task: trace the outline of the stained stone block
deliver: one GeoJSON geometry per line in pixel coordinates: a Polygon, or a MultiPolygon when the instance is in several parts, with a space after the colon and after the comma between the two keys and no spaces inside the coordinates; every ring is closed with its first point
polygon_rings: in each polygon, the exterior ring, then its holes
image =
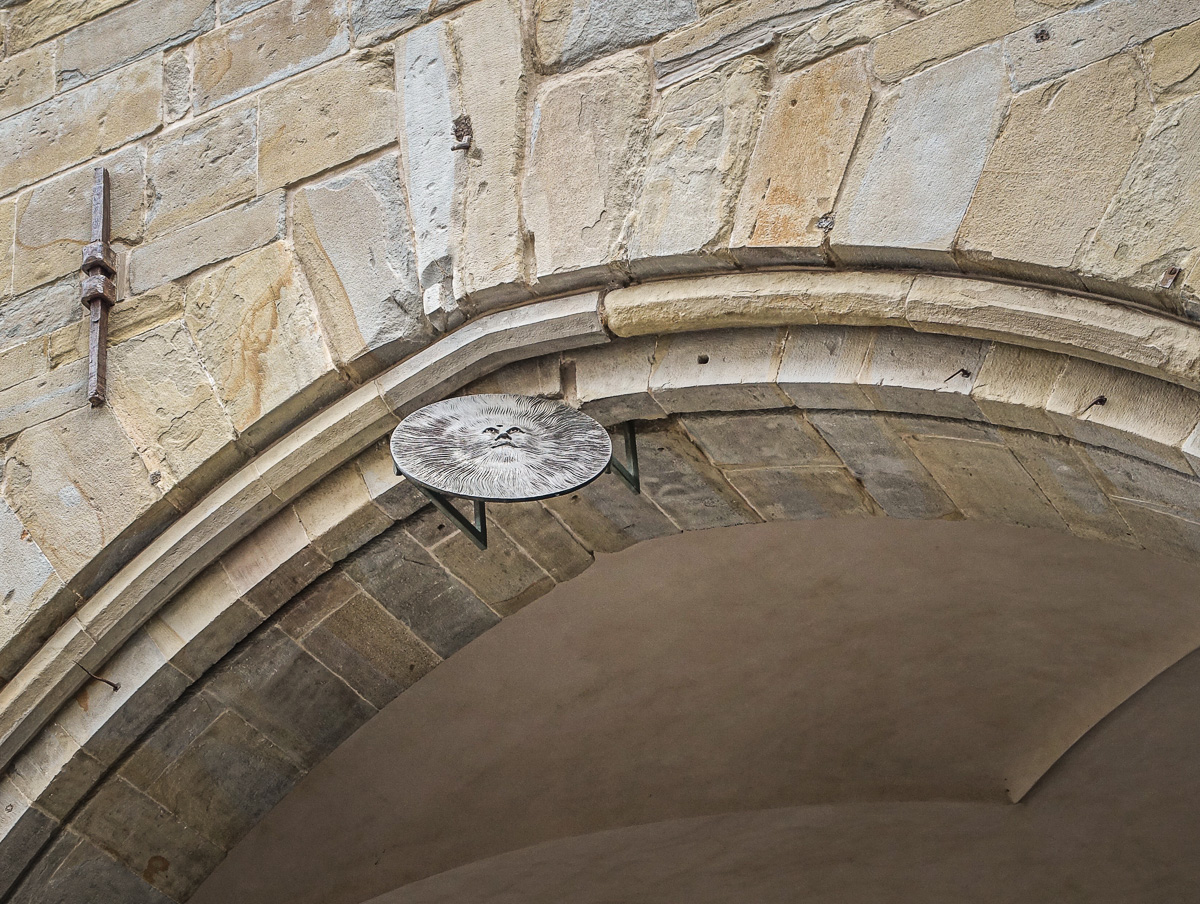
{"type": "Polygon", "coordinates": [[[659,341],[655,365],[651,375],[650,390],[654,398],[666,411],[749,410],[789,406],[790,402],[774,383],[782,348],[783,330],[757,330],[691,333],[665,337],[659,341]]]}
{"type": "MultiPolygon", "coordinates": [[[[19,197],[17,204],[13,281],[15,294],[20,294],[58,278],[79,272],[83,246],[91,241],[91,198],[94,182],[93,167],[88,166],[42,183],[19,197]]],[[[139,148],[130,148],[93,162],[109,170],[112,188],[111,223],[113,241],[124,244],[135,244],[142,238],[145,207],[143,154],[139,148]]],[[[74,292],[78,308],[78,289],[74,292]]]]}
{"type": "Polygon", "coordinates": [[[955,506],[909,448],[881,415],[869,413],[833,412],[813,412],[807,416],[876,503],[891,517],[919,519],[945,518],[957,514],[955,506]]]}
{"type": "Polygon", "coordinates": [[[191,66],[185,49],[177,49],[164,56],[163,110],[165,123],[173,123],[183,118],[190,111],[191,105],[192,77],[191,66]]]}
{"type": "Polygon", "coordinates": [[[15,190],[119,147],[159,127],[162,83],[162,57],[155,55],[74,90],[66,92],[0,122],[0,145],[9,151],[0,160],[0,184],[7,190],[15,190]]]}
{"type": "Polygon", "coordinates": [[[343,561],[344,572],[409,628],[440,657],[447,657],[497,622],[498,616],[457,581],[450,577],[424,549],[404,531],[402,525],[397,525],[343,561]]]}
{"type": "Polygon", "coordinates": [[[616,552],[648,539],[679,533],[679,528],[644,494],[636,495],[615,475],[605,474],[592,484],[574,493],[547,500],[543,503],[593,552],[616,552]]]}
{"type": "Polygon", "coordinates": [[[592,564],[593,557],[546,507],[536,502],[495,505],[488,512],[490,518],[539,566],[557,582],[564,582],[578,576],[592,564]]]}
{"type": "Polygon", "coordinates": [[[226,705],[204,691],[193,689],[165,714],[162,720],[144,736],[119,767],[118,774],[133,786],[143,790],[151,786],[177,758],[184,754],[200,735],[227,710],[226,705]]]}
{"type": "MultiPolygon", "coordinates": [[[[0,305],[0,347],[7,348],[53,332],[82,319],[78,276],[77,275],[5,300],[0,305]]],[[[0,435],[9,435],[16,431],[0,430],[0,435]]]]}
{"type": "Polygon", "coordinates": [[[804,327],[789,330],[777,376],[778,387],[798,407],[812,409],[830,408],[841,409],[873,409],[874,405],[857,383],[858,376],[865,366],[874,338],[875,330],[840,327],[804,327]]]}
{"type": "MultiPolygon", "coordinates": [[[[169,284],[144,294],[123,300],[111,309],[109,321],[109,342],[114,346],[168,322],[180,319],[183,314],[184,291],[179,285],[169,284]]],[[[58,368],[66,364],[89,358],[89,341],[87,324],[82,316],[77,322],[50,334],[46,355],[51,368],[58,368]]]]}
{"type": "Polygon", "coordinates": [[[496,393],[509,393],[559,399],[563,398],[562,375],[562,365],[558,354],[514,362],[472,383],[461,392],[465,395],[496,393]]]}
{"type": "Polygon", "coordinates": [[[428,0],[351,0],[350,20],[353,30],[356,45],[361,46],[377,44],[419,23],[424,14],[433,4],[428,0]]]}
{"type": "Polygon", "coordinates": [[[667,257],[702,250],[719,240],[731,221],[746,169],[766,87],[766,69],[760,60],[748,59],[683,85],[676,86],[663,93],[652,132],[648,168],[637,205],[629,248],[630,257],[667,257]]]}
{"type": "Polygon", "coordinates": [[[171,904],[171,899],[146,882],[136,874],[72,830],[68,829],[62,832],[42,855],[8,901],[14,904],[50,904],[54,902],[96,901],[107,900],[120,901],[124,904],[171,904]]]}
{"type": "Polygon", "coordinates": [[[135,0],[67,32],[58,42],[57,63],[60,84],[65,87],[85,81],[142,58],[155,51],[183,44],[212,28],[215,22],[215,0],[135,0]]]}
{"type": "Polygon", "coordinates": [[[1131,54],[1122,54],[1037,91],[1026,92],[1015,98],[1006,118],[1005,125],[985,163],[980,180],[959,233],[958,248],[985,267],[992,260],[1014,262],[1004,268],[1021,276],[1023,263],[1068,269],[1082,245],[1097,225],[1130,166],[1152,112],[1138,65],[1131,54]]]}
{"type": "Polygon", "coordinates": [[[1193,564],[1200,549],[1200,522],[1140,504],[1134,500],[1117,499],[1116,503],[1124,519],[1133,530],[1141,546],[1157,554],[1171,556],[1193,564]]]}
{"type": "Polygon", "coordinates": [[[807,466],[840,467],[842,463],[819,433],[797,412],[787,411],[778,413],[714,414],[687,415],[682,420],[685,429],[714,464],[725,470],[749,467],[784,466],[788,467],[807,466]]]}
{"type": "Polygon", "coordinates": [[[394,520],[373,502],[360,470],[352,461],[331,474],[294,502],[295,510],[313,546],[330,562],[337,562],[391,526],[394,520]]]}
{"type": "Polygon", "coordinates": [[[1155,38],[1146,50],[1146,57],[1149,61],[1151,90],[1156,99],[1168,102],[1200,92],[1200,19],[1190,24],[1155,38]]]}
{"type": "Polygon", "coordinates": [[[549,68],[573,67],[623,49],[647,43],[664,34],[697,20],[696,0],[665,0],[661,3],[649,5],[633,0],[534,0],[531,20],[536,23],[535,34],[536,51],[540,64],[549,68]]]}
{"type": "Polygon", "coordinates": [[[769,101],[738,204],[730,244],[734,246],[800,246],[812,249],[810,262],[824,262],[819,250],[825,234],[817,222],[833,212],[834,202],[871,96],[862,52],[856,51],[832,57],[805,71],[789,77],[776,86],[769,101]]]}
{"type": "Polygon", "coordinates": [[[755,468],[727,472],[729,481],[764,520],[771,521],[863,516],[874,514],[873,506],[861,487],[844,468],[755,468]]]}
{"type": "Polygon", "coordinates": [[[0,779],[0,841],[5,851],[5,857],[0,860],[0,895],[4,894],[12,887],[25,865],[31,861],[57,828],[56,822],[32,806],[27,797],[17,790],[11,778],[0,779]]]}
{"type": "MultiPolygon", "coordinates": [[[[195,106],[197,111],[208,110],[340,55],[350,47],[346,20],[347,0],[278,0],[203,35],[194,42],[195,106]]],[[[273,137],[264,122],[264,138],[273,137]]]]}
{"type": "Polygon", "coordinates": [[[873,345],[859,377],[864,392],[880,410],[937,416],[984,420],[983,416],[970,394],[989,347],[988,343],[975,340],[917,333],[905,330],[884,329],[877,331],[873,345]]]}
{"type": "Polygon", "coordinates": [[[251,105],[227,110],[195,121],[152,142],[147,153],[147,180],[152,202],[147,214],[147,233],[153,238],[180,226],[195,222],[255,196],[257,182],[257,108],[251,105]]]}
{"type": "Polygon", "coordinates": [[[850,262],[884,261],[880,255],[897,254],[889,249],[907,249],[910,262],[948,263],[951,246],[970,202],[1010,93],[1000,49],[986,46],[902,81],[897,90],[879,100],[844,181],[846,186],[837,205],[830,238],[834,255],[850,262]]]}
{"type": "MultiPolygon", "coordinates": [[[[259,98],[259,192],[263,193],[298,181],[395,141],[393,65],[391,53],[370,52],[349,57],[266,90],[259,98]],[[347,110],[355,111],[353,116],[345,116],[347,110]]],[[[267,40],[277,42],[279,36],[272,34],[267,40]]]]}
{"type": "Polygon", "coordinates": [[[44,44],[19,54],[15,54],[0,62],[0,118],[4,118],[26,109],[51,97],[57,89],[52,44],[44,44]]]}
{"type": "Polygon", "coordinates": [[[917,9],[897,5],[889,0],[867,0],[833,10],[782,35],[774,57],[779,72],[788,72],[802,69],[847,48],[863,44],[916,18],[919,14],[917,9]]]}
{"type": "Polygon", "coordinates": [[[276,0],[222,0],[221,8],[222,22],[227,23],[239,17],[263,7],[276,0]]]}
{"type": "Polygon", "coordinates": [[[73,29],[128,1],[126,0],[29,0],[23,4],[17,4],[9,24],[8,53],[14,53],[73,29]]]}
{"type": "Polygon", "coordinates": [[[347,363],[358,379],[365,378],[429,342],[433,333],[424,315],[398,158],[392,153],[323,182],[306,186],[295,195],[293,203],[293,229],[296,251],[312,289],[324,331],[338,360],[347,363]]]}
{"type": "Polygon", "coordinates": [[[374,714],[375,709],[277,627],[272,627],[254,635],[221,664],[207,681],[206,692],[224,703],[305,769],[320,761],[374,714]]]}
{"type": "Polygon", "coordinates": [[[1187,474],[1101,447],[1079,446],[1079,453],[1095,465],[1102,480],[1101,486],[1110,497],[1131,499],[1153,507],[1168,510],[1200,521],[1200,480],[1191,474],[1187,474]]]}

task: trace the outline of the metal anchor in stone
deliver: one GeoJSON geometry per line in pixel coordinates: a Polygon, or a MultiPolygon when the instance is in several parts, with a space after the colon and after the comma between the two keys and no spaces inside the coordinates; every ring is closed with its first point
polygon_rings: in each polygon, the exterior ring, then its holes
{"type": "Polygon", "coordinates": [[[81,302],[89,312],[89,370],[88,397],[93,408],[105,405],[106,393],[108,327],[109,310],[116,300],[116,258],[111,246],[110,182],[108,171],[101,166],[94,170],[95,177],[92,196],[92,240],[83,250],[81,302]]]}

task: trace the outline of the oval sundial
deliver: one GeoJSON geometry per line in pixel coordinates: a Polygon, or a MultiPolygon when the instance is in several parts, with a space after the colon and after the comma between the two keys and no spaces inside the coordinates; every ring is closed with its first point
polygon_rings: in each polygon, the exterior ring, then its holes
{"type": "Polygon", "coordinates": [[[423,486],[448,495],[491,502],[533,501],[572,492],[600,476],[609,464],[613,448],[607,431],[594,419],[557,401],[510,394],[486,394],[451,398],[425,406],[404,419],[392,434],[391,449],[396,466],[406,477],[423,486]]]}

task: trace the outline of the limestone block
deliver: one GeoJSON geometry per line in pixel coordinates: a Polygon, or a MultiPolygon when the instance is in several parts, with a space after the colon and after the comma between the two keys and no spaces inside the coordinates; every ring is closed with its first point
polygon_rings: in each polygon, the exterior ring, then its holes
{"type": "Polygon", "coordinates": [[[672,0],[650,5],[634,0],[534,0],[531,19],[535,25],[535,44],[537,57],[541,66],[551,69],[573,67],[623,49],[647,43],[668,32],[697,20],[696,0],[672,0]]]}
{"type": "Polygon", "coordinates": [[[37,904],[49,900],[86,900],[90,897],[101,895],[130,904],[170,904],[171,899],[144,881],[140,877],[70,829],[66,829],[56,837],[23,880],[11,900],[16,904],[37,904]]]}
{"type": "Polygon", "coordinates": [[[1133,535],[1116,504],[1112,502],[1100,487],[1090,468],[1070,443],[1058,438],[1021,430],[1005,432],[1005,443],[1065,521],[1072,533],[1084,538],[1133,543],[1133,535]]]}
{"type": "Polygon", "coordinates": [[[603,348],[574,350],[566,356],[566,366],[574,371],[574,398],[584,412],[606,424],[615,424],[630,420],[662,417],[665,413],[649,393],[649,380],[657,342],[651,337],[616,342],[603,348]]]}
{"type": "Polygon", "coordinates": [[[100,785],[95,794],[72,820],[72,828],[172,900],[186,900],[223,858],[225,853],[161,805],[119,777],[113,776],[100,785]]]}
{"type": "Polygon", "coordinates": [[[459,582],[446,573],[430,555],[399,524],[346,559],[341,566],[346,574],[410,629],[439,656],[446,658],[500,620],[497,615],[459,582]]]}
{"type": "Polygon", "coordinates": [[[1200,203],[1200,97],[1194,97],[1159,110],[1134,161],[1096,233],[1093,243],[1085,251],[1081,260],[1084,275],[1119,281],[1140,289],[1153,289],[1170,266],[1181,266],[1188,272],[1200,259],[1200,203]]]}
{"type": "Polygon", "coordinates": [[[212,28],[215,22],[215,0],[134,0],[67,32],[57,43],[57,64],[60,84],[65,87],[85,81],[142,58],[155,51],[183,44],[212,28]]]}
{"type": "Polygon", "coordinates": [[[634,258],[678,255],[709,249],[723,243],[728,236],[756,130],[766,86],[766,69],[760,60],[748,59],[686,84],[676,86],[663,92],[653,129],[646,176],[635,210],[628,254],[634,258]]]}
{"type": "Polygon", "coordinates": [[[105,772],[104,765],[84,751],[64,729],[52,722],[44,727],[39,735],[13,759],[9,773],[14,786],[40,809],[57,820],[64,820],[73,809],[100,780],[105,772]]]}
{"type": "Polygon", "coordinates": [[[1102,447],[1080,446],[1076,449],[1089,462],[1093,464],[1100,484],[1108,496],[1121,505],[1122,500],[1131,500],[1146,506],[1196,520],[1200,507],[1200,481],[1190,473],[1184,473],[1102,447]]]}
{"type": "Polygon", "coordinates": [[[783,330],[754,329],[750,330],[705,332],[664,337],[660,340],[650,381],[650,391],[654,399],[668,412],[717,410],[752,410],[790,406],[791,402],[775,384],[782,352],[783,330]]]}
{"type": "Polygon", "coordinates": [[[305,74],[266,91],[259,101],[259,193],[287,185],[394,141],[392,63],[390,54],[366,53],[305,74]]]}
{"type": "Polygon", "coordinates": [[[523,186],[523,210],[526,226],[532,235],[537,276],[561,271],[576,270],[605,264],[616,258],[620,235],[633,202],[645,162],[651,94],[650,69],[643,55],[621,54],[579,72],[544,82],[535,101],[528,165],[523,186]]]}
{"type": "Polygon", "coordinates": [[[762,519],[768,521],[864,516],[874,514],[874,508],[861,487],[845,468],[788,468],[779,467],[739,470],[728,473],[729,481],[750,504],[762,519]]]}
{"type": "Polygon", "coordinates": [[[0,390],[8,389],[22,382],[45,374],[49,366],[46,349],[46,340],[35,338],[10,347],[0,353],[0,390]]]}
{"type": "Polygon", "coordinates": [[[4,496],[64,581],[74,577],[100,551],[140,521],[161,497],[151,482],[148,471],[109,408],[82,408],[29,428],[9,448],[5,471],[4,496]]]}
{"type": "Polygon", "coordinates": [[[1000,50],[985,46],[902,81],[893,92],[883,97],[874,111],[848,172],[830,236],[835,256],[853,261],[881,260],[895,254],[889,248],[910,250],[909,260],[944,263],[974,190],[1008,98],[1008,83],[1000,50]]]}
{"type": "Polygon", "coordinates": [[[561,583],[578,576],[592,564],[593,557],[546,507],[536,502],[495,505],[488,512],[489,517],[519,548],[556,581],[561,583]]]}
{"type": "Polygon", "coordinates": [[[352,461],[331,474],[295,501],[295,510],[313,546],[330,562],[337,562],[391,526],[393,520],[373,502],[360,470],[352,461]]]}
{"type": "Polygon", "coordinates": [[[957,514],[954,505],[884,417],[874,413],[825,411],[809,413],[809,419],[881,509],[891,517],[917,519],[948,518],[957,514]]]}
{"type": "Polygon", "coordinates": [[[0,597],[4,602],[0,612],[0,676],[7,681],[45,639],[74,609],[71,595],[61,592],[62,584],[50,563],[17,516],[8,505],[0,500],[0,546],[4,551],[4,561],[0,569],[0,597]]]}
{"type": "Polygon", "coordinates": [[[337,360],[346,364],[357,379],[365,378],[429,342],[433,335],[423,311],[398,160],[392,153],[336,177],[301,189],[293,199],[293,233],[297,255],[312,289],[322,327],[337,360]]]}
{"type": "Polygon", "coordinates": [[[1012,71],[1013,85],[1019,90],[1041,81],[1048,80],[1118,53],[1128,47],[1142,43],[1162,33],[1197,20],[1197,10],[1192,0],[1109,0],[1067,11],[1013,33],[1005,40],[1004,49],[1012,71]],[[1038,31],[1048,32],[1049,39],[1037,40],[1038,31]]]}
{"type": "Polygon", "coordinates": [[[29,0],[13,11],[9,24],[8,53],[15,53],[70,30],[128,1],[126,0],[29,0]]]}
{"type": "Polygon", "coordinates": [[[257,185],[257,108],[251,105],[224,110],[152,140],[147,151],[146,172],[151,203],[147,215],[147,234],[152,239],[180,226],[192,223],[254,197],[257,185]]]}
{"type": "Polygon", "coordinates": [[[161,803],[182,822],[222,850],[228,850],[296,784],[302,774],[296,763],[282,750],[235,713],[226,710],[196,737],[145,791],[153,799],[161,803]]]}
{"type": "Polygon", "coordinates": [[[191,109],[192,75],[187,53],[185,49],[178,49],[164,55],[163,113],[165,123],[173,123],[184,117],[191,109]]]}
{"type": "MultiPolygon", "coordinates": [[[[198,112],[205,111],[338,56],[349,48],[347,21],[347,0],[279,0],[199,37],[194,43],[194,104],[198,112]]],[[[343,107],[343,112],[355,107],[343,107]]],[[[264,128],[264,136],[271,133],[264,128]]]]}
{"type": "Polygon", "coordinates": [[[404,523],[406,531],[432,554],[451,575],[463,583],[483,602],[502,616],[512,614],[550,590],[554,583],[553,579],[542,569],[501,530],[489,530],[488,549],[482,551],[447,518],[430,505],[404,523]]]}
{"type": "Polygon", "coordinates": [[[1055,435],[1059,430],[1054,420],[1045,413],[1050,396],[1069,359],[1065,357],[1031,348],[995,343],[988,352],[971,391],[973,399],[988,421],[994,424],[1055,435]]]}
{"type": "Polygon", "coordinates": [[[606,473],[591,484],[575,493],[547,500],[543,503],[593,552],[615,552],[646,540],[679,533],[680,529],[644,494],[634,494],[617,476],[606,473]]]}
{"type": "Polygon", "coordinates": [[[964,0],[945,9],[882,35],[873,44],[872,67],[876,76],[885,82],[894,82],[918,70],[959,55],[971,49],[1004,37],[1027,23],[1017,12],[1015,0],[964,0]]]}
{"type": "Polygon", "coordinates": [[[1017,96],[1011,105],[1002,130],[988,158],[959,233],[958,248],[971,259],[1015,261],[1017,276],[1025,263],[1068,269],[1082,245],[1095,229],[1130,166],[1152,112],[1135,57],[1125,54],[1086,68],[1069,78],[1017,96]]]}
{"type": "Polygon", "coordinates": [[[0,203],[0,303],[5,302],[12,294],[12,276],[14,251],[15,213],[16,204],[14,200],[0,203]]]}
{"type": "Polygon", "coordinates": [[[463,394],[511,393],[559,399],[563,398],[562,370],[563,366],[559,355],[550,355],[516,362],[506,366],[472,383],[463,390],[463,394]]]}
{"type": "Polygon", "coordinates": [[[202,485],[224,475],[243,455],[232,446],[237,437],[229,417],[217,397],[189,333],[181,322],[175,321],[143,333],[109,349],[109,404],[151,471],[159,475],[157,488],[165,493],[185,479],[202,485]]]}
{"type": "MultiPolygon", "coordinates": [[[[91,198],[94,182],[93,168],[88,166],[42,183],[20,195],[17,202],[13,284],[15,293],[20,294],[50,281],[80,271],[82,247],[91,241],[91,198]]],[[[134,147],[95,161],[95,165],[109,169],[112,189],[111,222],[113,241],[123,244],[135,244],[142,239],[145,212],[144,161],[141,149],[134,147]]]]}
{"type": "Polygon", "coordinates": [[[0,392],[0,436],[11,437],[28,427],[47,421],[86,405],[87,361],[79,361],[24,380],[0,392]]]}
{"type": "Polygon", "coordinates": [[[9,150],[0,160],[0,184],[8,191],[15,190],[121,146],[159,127],[162,84],[162,57],[155,55],[73,90],[66,92],[0,122],[0,145],[9,150]]]}
{"type": "Polygon", "coordinates": [[[239,433],[298,398],[332,370],[332,363],[318,329],[313,304],[296,272],[292,257],[283,244],[277,243],[241,257],[193,281],[187,289],[186,322],[200,350],[201,357],[239,433]]]}
{"type": "Polygon", "coordinates": [[[142,790],[149,788],[178,757],[218,718],[229,710],[227,706],[201,688],[186,695],[163,716],[162,720],[144,736],[119,767],[118,774],[132,785],[142,790]]]}
{"type": "Polygon", "coordinates": [[[372,501],[393,521],[400,521],[410,516],[428,503],[427,498],[405,479],[395,474],[394,464],[386,439],[371,447],[355,460],[355,464],[362,475],[372,501]]]}
{"type": "Polygon", "coordinates": [[[737,208],[730,242],[732,246],[799,246],[813,249],[813,262],[822,261],[818,250],[826,234],[816,223],[831,212],[871,95],[861,50],[826,59],[810,69],[780,81],[769,101],[737,208]]]}
{"type": "Polygon", "coordinates": [[[221,7],[222,23],[228,23],[241,16],[261,8],[275,0],[222,0],[221,7]]]}
{"type": "Polygon", "coordinates": [[[775,53],[776,66],[780,72],[788,72],[804,68],[845,49],[863,44],[918,17],[916,5],[898,5],[889,0],[867,0],[833,10],[782,35],[775,53]]]}
{"type": "Polygon", "coordinates": [[[1079,359],[1071,359],[1055,386],[1046,405],[1047,412],[1064,434],[1091,445],[1101,445],[1178,470],[1188,470],[1187,461],[1180,449],[1200,421],[1200,395],[1190,390],[1149,377],[1079,359]],[[1094,404],[1101,396],[1105,404],[1094,404]]]}
{"type": "Polygon", "coordinates": [[[1157,101],[1169,102],[1200,92],[1200,20],[1190,24],[1155,38],[1146,49],[1145,55],[1149,62],[1151,90],[1157,101]]]}
{"type": "Polygon", "coordinates": [[[356,45],[361,46],[377,44],[419,23],[424,15],[433,5],[429,0],[352,0],[350,18],[356,45]]]}
{"type": "MultiPolygon", "coordinates": [[[[35,289],[5,300],[0,305],[0,348],[9,348],[56,331],[82,318],[78,276],[35,289]]],[[[0,435],[9,435],[1,431],[0,435]]]]}
{"type": "Polygon", "coordinates": [[[758,521],[758,517],[731,486],[732,476],[728,479],[704,457],[676,425],[659,422],[639,431],[638,446],[642,491],[682,530],[699,530],[758,521]]]}
{"type": "Polygon", "coordinates": [[[57,89],[53,53],[54,47],[50,44],[44,44],[0,61],[0,119],[26,109],[51,97],[57,89]]]}
{"type": "Polygon", "coordinates": [[[874,338],[874,330],[839,327],[802,327],[789,330],[777,377],[779,389],[798,407],[809,409],[833,408],[854,410],[873,409],[874,405],[858,384],[857,379],[864,367],[874,338]]]}
{"type": "Polygon", "coordinates": [[[238,596],[263,616],[270,616],[302,589],[330,568],[330,562],[310,545],[308,536],[294,508],[288,507],[263,524],[223,556],[220,561],[238,596]]]}
{"type": "MultiPolygon", "coordinates": [[[[184,290],[175,283],[122,301],[111,309],[109,324],[109,342],[115,346],[161,325],[182,318],[183,312],[184,290]]],[[[55,368],[87,358],[89,354],[88,328],[81,316],[79,321],[50,334],[46,354],[50,367],[55,368]]]]}
{"type": "Polygon", "coordinates": [[[0,894],[6,894],[12,887],[26,865],[35,859],[43,845],[47,842],[58,827],[56,821],[34,807],[28,798],[15,787],[11,778],[0,779],[0,841],[3,845],[6,856],[0,866],[0,894]]]}
{"type": "Polygon", "coordinates": [[[858,380],[868,398],[881,410],[933,416],[984,420],[982,413],[969,396],[989,347],[988,343],[954,337],[928,335],[905,330],[883,329],[878,332],[858,380]]]}
{"type": "Polygon", "coordinates": [[[305,769],[320,761],[374,714],[377,710],[275,625],[254,634],[212,672],[206,684],[207,692],[221,701],[305,769]]]}
{"type": "Polygon", "coordinates": [[[151,243],[139,246],[132,251],[130,262],[130,291],[139,295],[208,265],[220,262],[260,247],[276,239],[281,234],[283,197],[281,192],[268,195],[247,205],[218,213],[180,229],[151,243]]]}
{"type": "Polygon", "coordinates": [[[699,414],[686,416],[681,420],[686,430],[713,464],[726,471],[750,467],[784,466],[789,467],[841,467],[842,463],[822,437],[797,411],[737,414],[699,414]]]}
{"type": "Polygon", "coordinates": [[[1122,516],[1134,532],[1140,545],[1154,553],[1169,556],[1193,563],[1200,552],[1200,522],[1141,504],[1134,500],[1118,499],[1116,503],[1122,516]]]}

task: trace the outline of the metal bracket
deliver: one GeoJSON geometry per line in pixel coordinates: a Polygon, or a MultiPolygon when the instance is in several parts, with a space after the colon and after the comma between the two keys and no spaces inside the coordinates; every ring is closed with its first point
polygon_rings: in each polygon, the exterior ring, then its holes
{"type": "Polygon", "coordinates": [[[109,310],[116,300],[116,288],[112,278],[117,274],[115,256],[111,248],[110,183],[108,171],[101,166],[94,169],[94,183],[92,197],[92,240],[83,250],[81,290],[81,302],[89,313],[89,372],[88,395],[92,407],[99,407],[105,404],[109,310]]]}
{"type": "Polygon", "coordinates": [[[437,491],[412,481],[413,485],[432,501],[435,507],[454,523],[481,550],[486,550],[488,544],[486,514],[486,503],[480,500],[472,500],[474,524],[454,506],[449,497],[437,491]]]}
{"type": "Polygon", "coordinates": [[[627,422],[619,426],[618,430],[623,434],[627,464],[622,464],[614,454],[608,466],[609,471],[616,474],[635,494],[640,494],[640,473],[636,442],[636,432],[632,422],[627,422]]]}

